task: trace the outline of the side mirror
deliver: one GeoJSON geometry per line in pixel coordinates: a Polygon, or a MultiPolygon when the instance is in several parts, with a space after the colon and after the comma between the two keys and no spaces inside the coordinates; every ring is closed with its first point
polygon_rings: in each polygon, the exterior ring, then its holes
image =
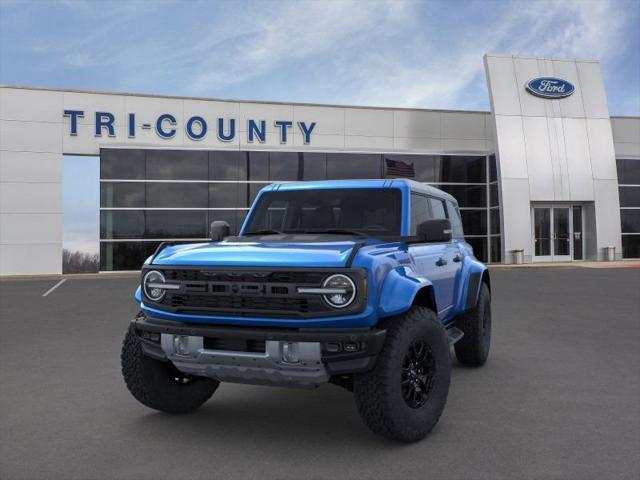
{"type": "Polygon", "coordinates": [[[230,234],[230,226],[228,222],[224,221],[212,221],[210,228],[210,236],[211,240],[216,241],[220,241],[229,236],[230,234]]]}
{"type": "Polygon", "coordinates": [[[419,224],[417,228],[417,235],[422,242],[442,243],[451,241],[452,237],[452,230],[450,221],[447,219],[430,219],[432,220],[427,220],[419,224]]]}

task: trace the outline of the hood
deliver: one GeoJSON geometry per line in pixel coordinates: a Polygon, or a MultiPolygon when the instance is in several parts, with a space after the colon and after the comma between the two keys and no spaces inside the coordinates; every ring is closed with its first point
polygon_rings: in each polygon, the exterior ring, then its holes
{"type": "Polygon", "coordinates": [[[153,260],[153,265],[184,265],[258,267],[344,267],[356,241],[344,241],[313,243],[268,242],[233,242],[223,241],[215,243],[185,244],[165,247],[153,260]]]}

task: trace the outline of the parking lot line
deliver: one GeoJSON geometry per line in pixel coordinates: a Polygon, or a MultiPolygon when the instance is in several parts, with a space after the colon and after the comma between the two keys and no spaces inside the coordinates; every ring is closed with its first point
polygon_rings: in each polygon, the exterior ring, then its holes
{"type": "Polygon", "coordinates": [[[66,282],[66,279],[62,279],[52,287],[44,293],[43,292],[42,297],[46,297],[51,293],[57,288],[61,285],[66,282]]]}

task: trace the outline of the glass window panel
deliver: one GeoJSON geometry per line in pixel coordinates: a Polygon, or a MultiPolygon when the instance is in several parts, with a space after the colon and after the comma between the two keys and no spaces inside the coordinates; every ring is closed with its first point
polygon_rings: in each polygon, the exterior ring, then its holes
{"type": "Polygon", "coordinates": [[[243,183],[213,183],[209,185],[209,208],[230,208],[247,207],[248,198],[247,195],[247,184],[243,183]]]}
{"type": "Polygon", "coordinates": [[[139,270],[146,259],[157,248],[157,243],[153,242],[100,242],[100,270],[105,271],[128,270],[139,270]],[[148,253],[151,248],[153,248],[152,252],[148,253]],[[154,243],[148,246],[147,243],[154,243]]]}
{"type": "Polygon", "coordinates": [[[494,237],[490,237],[490,245],[491,255],[490,262],[497,263],[501,261],[501,238],[498,236],[494,237]]]}
{"type": "Polygon", "coordinates": [[[246,153],[237,151],[211,151],[209,154],[209,180],[224,180],[229,181],[246,180],[246,153]]]}
{"type": "Polygon", "coordinates": [[[100,179],[135,179],[140,180],[145,179],[145,154],[144,150],[132,149],[100,149],[100,179]]]}
{"type": "Polygon", "coordinates": [[[265,181],[269,179],[269,152],[247,152],[248,162],[247,173],[248,171],[248,180],[258,180],[265,181]]]}
{"type": "Polygon", "coordinates": [[[468,183],[486,183],[486,160],[484,156],[442,156],[438,182],[468,183]]]}
{"type": "Polygon", "coordinates": [[[476,237],[472,238],[466,237],[466,242],[470,244],[473,248],[474,254],[479,260],[486,263],[488,258],[487,253],[487,237],[476,237]]]}
{"type": "Polygon", "coordinates": [[[640,235],[622,235],[622,252],[623,258],[640,258],[640,235]]]}
{"type": "Polygon", "coordinates": [[[622,233],[640,233],[640,209],[635,210],[621,210],[622,233]]]}
{"type": "Polygon", "coordinates": [[[329,153],[327,156],[327,179],[375,179],[380,178],[380,168],[381,156],[377,154],[361,154],[339,153],[329,153]]]}
{"type": "Polygon", "coordinates": [[[445,206],[444,202],[442,200],[430,197],[428,198],[429,202],[431,211],[431,218],[438,219],[446,219],[447,217],[445,206]]]}
{"type": "Polygon", "coordinates": [[[410,231],[410,235],[416,235],[417,231],[417,226],[424,221],[430,218],[430,210],[427,196],[412,193],[411,198],[410,231]]]}
{"type": "Polygon", "coordinates": [[[248,206],[250,207],[253,203],[256,197],[262,188],[269,184],[267,183],[252,183],[254,184],[249,184],[249,191],[248,206]]]}
{"type": "Polygon", "coordinates": [[[494,183],[489,185],[490,197],[490,206],[498,206],[499,204],[498,183],[494,183]]]}
{"type": "Polygon", "coordinates": [[[299,179],[299,165],[301,162],[301,158],[298,153],[290,152],[269,152],[269,179],[271,180],[290,181],[299,179]]]}
{"type": "Polygon", "coordinates": [[[540,208],[534,208],[534,239],[535,247],[534,256],[547,256],[551,254],[551,208],[542,207],[540,208]]]}
{"type": "Polygon", "coordinates": [[[493,234],[497,234],[501,233],[500,214],[500,210],[498,209],[492,209],[488,212],[490,212],[490,233],[493,234]]]}
{"type": "Polygon", "coordinates": [[[208,183],[146,183],[146,206],[150,208],[207,208],[208,204],[208,183]]]}
{"type": "Polygon", "coordinates": [[[125,238],[130,239],[139,238],[143,238],[145,226],[145,220],[144,211],[120,210],[113,211],[105,210],[100,211],[100,239],[112,239],[125,238]]]}
{"type": "Polygon", "coordinates": [[[476,207],[485,208],[487,203],[486,194],[486,185],[439,185],[436,187],[450,194],[455,197],[460,207],[476,207]]]}
{"type": "Polygon", "coordinates": [[[451,201],[447,201],[448,216],[451,222],[453,238],[464,238],[464,232],[461,218],[459,210],[451,201]]]}
{"type": "Polygon", "coordinates": [[[487,235],[487,210],[461,210],[462,221],[466,235],[487,235]]]}
{"type": "Polygon", "coordinates": [[[145,206],[145,184],[140,182],[113,182],[100,182],[100,206],[104,208],[141,208],[145,206]]]}
{"type": "Polygon", "coordinates": [[[640,185],[640,160],[636,159],[617,159],[618,183],[621,184],[625,184],[640,185]]]}
{"type": "Polygon", "coordinates": [[[207,180],[209,177],[208,152],[204,151],[187,151],[165,150],[146,150],[146,163],[147,179],[164,180],[207,180]]]}
{"type": "Polygon", "coordinates": [[[620,207],[640,207],[640,187],[619,187],[620,207]]]}
{"type": "Polygon", "coordinates": [[[300,174],[302,180],[323,180],[327,179],[326,153],[320,153],[306,152],[302,154],[303,156],[303,165],[300,174]]]}
{"type": "Polygon", "coordinates": [[[497,181],[497,167],[496,156],[493,154],[489,156],[489,182],[493,182],[497,181]]]}
{"type": "Polygon", "coordinates": [[[167,239],[176,238],[203,238],[208,237],[209,223],[208,224],[207,210],[194,211],[182,210],[178,211],[164,210],[148,210],[146,213],[146,223],[145,238],[167,239]]]}

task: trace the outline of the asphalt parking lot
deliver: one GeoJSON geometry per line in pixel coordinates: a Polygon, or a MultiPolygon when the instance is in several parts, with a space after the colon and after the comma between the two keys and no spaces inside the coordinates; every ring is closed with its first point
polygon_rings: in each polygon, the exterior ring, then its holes
{"type": "Polygon", "coordinates": [[[137,403],[124,387],[119,366],[120,343],[131,316],[137,311],[132,295],[138,278],[69,279],[45,297],[41,296],[58,280],[1,281],[0,291],[0,478],[7,479],[245,479],[443,478],[450,479],[587,479],[640,478],[640,269],[546,268],[542,269],[493,269],[494,335],[489,364],[478,370],[455,365],[448,404],[436,430],[425,441],[409,445],[393,443],[371,434],[360,421],[350,393],[331,384],[312,391],[224,384],[206,405],[193,415],[172,416],[151,411],[137,403]]]}

